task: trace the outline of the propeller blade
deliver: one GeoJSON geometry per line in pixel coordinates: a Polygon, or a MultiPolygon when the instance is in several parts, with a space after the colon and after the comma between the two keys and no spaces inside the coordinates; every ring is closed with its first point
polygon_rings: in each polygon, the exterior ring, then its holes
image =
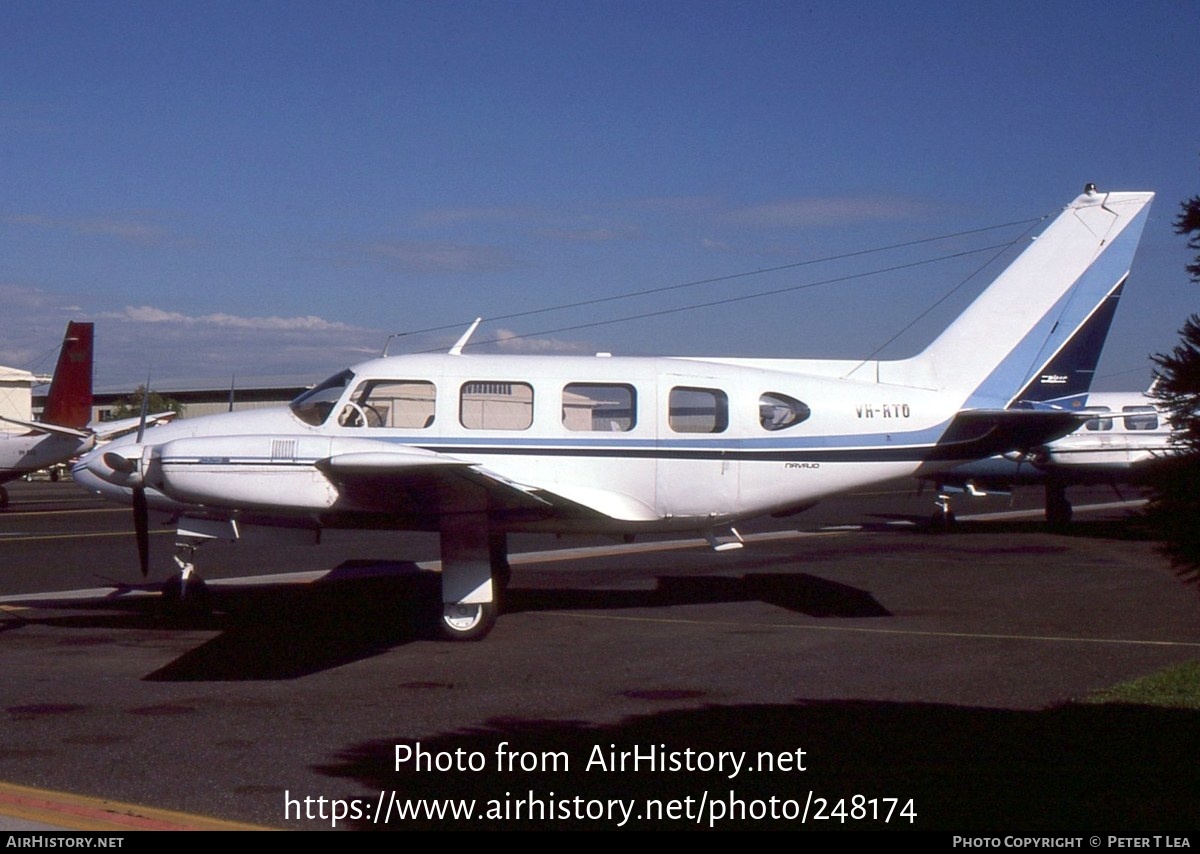
{"type": "Polygon", "coordinates": [[[140,566],[143,577],[148,576],[149,560],[148,504],[144,487],[137,487],[132,490],[133,503],[134,523],[140,566]]]}
{"type": "Polygon", "coordinates": [[[150,379],[148,375],[146,386],[145,384],[143,391],[143,399],[141,403],[140,418],[137,433],[137,443],[141,445],[144,437],[148,415],[148,411],[150,394],[150,379]]]}

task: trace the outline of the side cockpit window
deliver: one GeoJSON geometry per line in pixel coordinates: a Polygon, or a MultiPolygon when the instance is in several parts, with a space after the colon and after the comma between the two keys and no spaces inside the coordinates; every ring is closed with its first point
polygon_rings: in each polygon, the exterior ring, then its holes
{"type": "Polygon", "coordinates": [[[354,375],[352,371],[345,370],[296,397],[289,406],[294,415],[305,423],[315,426],[320,425],[327,419],[348,385],[352,382],[354,375]]]}
{"type": "Polygon", "coordinates": [[[762,427],[769,431],[777,431],[786,429],[801,423],[809,418],[812,410],[803,402],[784,394],[773,392],[761,394],[759,401],[759,420],[762,427]]]}
{"type": "Polygon", "coordinates": [[[361,383],[339,413],[339,425],[350,427],[424,429],[430,427],[434,421],[436,406],[436,388],[432,382],[413,380],[371,380],[361,383]]]}

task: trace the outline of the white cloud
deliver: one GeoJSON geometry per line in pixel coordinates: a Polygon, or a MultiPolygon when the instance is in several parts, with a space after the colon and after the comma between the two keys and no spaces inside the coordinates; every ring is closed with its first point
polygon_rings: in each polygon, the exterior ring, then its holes
{"type": "Polygon", "coordinates": [[[94,235],[113,238],[126,242],[143,243],[183,242],[160,224],[144,218],[116,217],[100,217],[69,219],[55,219],[36,214],[10,214],[0,217],[0,221],[9,225],[26,226],[69,231],[77,234],[94,235]]]}
{"type": "Polygon", "coordinates": [[[721,219],[732,224],[760,228],[786,228],[840,225],[857,222],[906,219],[926,212],[926,207],[920,203],[907,199],[883,197],[814,197],[782,200],[733,210],[725,214],[721,219]]]}
{"type": "Polygon", "coordinates": [[[176,380],[192,382],[235,374],[239,377],[288,376],[315,381],[341,368],[379,355],[386,333],[316,316],[256,317],[220,312],[192,315],[148,305],[130,306],[118,311],[96,311],[94,305],[79,306],[80,294],[65,295],[18,284],[0,283],[0,364],[45,373],[52,372],[67,320],[93,320],[96,326],[95,380],[98,387],[134,387],[152,374],[155,382],[176,380]]]}
{"type": "Polygon", "coordinates": [[[538,230],[537,234],[542,237],[569,242],[605,242],[634,239],[639,236],[639,230],[632,226],[617,226],[613,227],[575,228],[559,228],[538,230]]]}
{"type": "Polygon", "coordinates": [[[17,284],[0,284],[0,365],[30,369],[36,372],[52,371],[67,320],[88,319],[78,306],[67,302],[69,298],[34,287],[17,284]]]}
{"type": "Polygon", "coordinates": [[[411,221],[415,226],[426,227],[437,227],[467,223],[486,222],[517,223],[526,222],[539,217],[535,210],[526,208],[496,206],[498,207],[456,208],[433,209],[414,216],[411,221]]]}
{"type": "Polygon", "coordinates": [[[172,323],[190,326],[200,325],[251,330],[300,331],[353,331],[356,327],[340,322],[330,321],[314,316],[290,317],[245,317],[223,313],[190,316],[149,306],[126,306],[122,312],[104,313],[103,317],[140,323],[172,323]]]}
{"type": "Polygon", "coordinates": [[[575,353],[588,352],[587,346],[581,342],[569,341],[558,339],[534,337],[524,337],[515,331],[507,329],[498,329],[485,343],[494,343],[497,347],[510,352],[543,353],[575,353]]]}
{"type": "Polygon", "coordinates": [[[633,208],[665,212],[675,214],[698,214],[710,212],[719,207],[721,203],[717,196],[680,196],[678,197],[651,197],[634,200],[630,203],[633,208]]]}

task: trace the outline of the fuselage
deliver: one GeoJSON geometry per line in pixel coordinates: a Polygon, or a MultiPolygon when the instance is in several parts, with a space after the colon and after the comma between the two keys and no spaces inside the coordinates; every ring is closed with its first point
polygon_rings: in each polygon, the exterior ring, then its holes
{"type": "Polygon", "coordinates": [[[982,488],[1005,489],[1014,485],[1036,485],[1050,481],[1061,484],[1114,483],[1137,483],[1145,471],[1157,461],[1175,452],[1170,421],[1151,396],[1138,392],[1103,392],[1089,394],[1086,406],[1077,411],[1082,415],[1093,414],[1072,433],[1033,449],[1028,454],[1011,454],[973,461],[936,474],[931,479],[952,487],[970,482],[982,488]]]}
{"type": "MultiPolygon", "coordinates": [[[[318,463],[343,454],[425,453],[475,466],[536,496],[543,492],[560,500],[553,508],[492,507],[493,522],[510,529],[564,526],[564,504],[577,506],[572,526],[595,529],[700,526],[794,508],[827,495],[931,466],[930,455],[960,403],[934,391],[828,376],[828,365],[804,373],[803,363],[758,361],[751,366],[696,359],[660,358],[415,355],[372,360],[334,376],[287,407],[182,420],[147,430],[144,443],[155,450],[146,467],[151,506],[177,510],[198,507],[309,516],[329,525],[388,506],[390,516],[419,525],[424,509],[418,496],[363,505],[342,495],[318,463]]],[[[119,498],[130,490],[94,474],[97,456],[137,444],[129,437],[91,455],[93,464],[75,469],[84,487],[119,498]]]]}
{"type": "Polygon", "coordinates": [[[94,442],[94,437],[82,438],[54,434],[20,433],[0,431],[0,484],[17,479],[25,474],[65,462],[78,455],[90,450],[94,442]]]}

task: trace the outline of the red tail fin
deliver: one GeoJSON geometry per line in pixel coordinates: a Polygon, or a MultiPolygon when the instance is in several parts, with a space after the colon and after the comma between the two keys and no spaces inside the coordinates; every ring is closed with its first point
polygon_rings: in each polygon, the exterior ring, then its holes
{"type": "Polygon", "coordinates": [[[91,420],[93,369],[93,324],[89,322],[69,322],[42,415],[42,422],[74,428],[84,428],[91,420]]]}

